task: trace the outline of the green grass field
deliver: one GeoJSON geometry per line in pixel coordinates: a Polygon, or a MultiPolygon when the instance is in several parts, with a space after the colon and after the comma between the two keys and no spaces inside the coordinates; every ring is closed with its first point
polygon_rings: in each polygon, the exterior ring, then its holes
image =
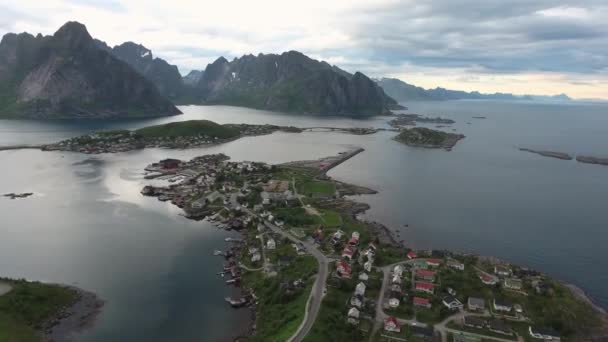
{"type": "Polygon", "coordinates": [[[237,128],[229,127],[206,120],[189,120],[191,121],[174,122],[166,124],[146,127],[136,130],[135,132],[140,135],[147,138],[164,137],[193,136],[205,135],[211,137],[223,139],[233,138],[241,134],[237,128]]]}
{"type": "Polygon", "coordinates": [[[301,183],[297,183],[298,192],[307,196],[312,196],[315,194],[333,195],[336,191],[335,185],[331,182],[323,181],[312,180],[301,183]]]}
{"type": "Polygon", "coordinates": [[[246,286],[254,289],[256,294],[260,298],[258,307],[257,326],[257,334],[248,339],[248,341],[286,341],[297,329],[303,319],[306,305],[312,286],[312,275],[318,272],[318,264],[315,258],[310,256],[295,258],[292,264],[281,271],[279,276],[272,278],[265,278],[261,272],[250,272],[245,274],[244,278],[246,286]],[[281,283],[294,281],[301,278],[308,282],[306,288],[290,293],[281,288],[281,283]]]}
{"type": "Polygon", "coordinates": [[[9,280],[2,280],[9,283],[14,288],[9,292],[0,297],[0,342],[21,342],[38,341],[39,337],[34,329],[62,308],[75,302],[77,294],[74,290],[60,286],[33,282],[9,280]]]}
{"type": "Polygon", "coordinates": [[[323,220],[324,226],[329,227],[340,227],[342,224],[342,219],[339,213],[329,210],[320,210],[321,216],[323,220]]]}

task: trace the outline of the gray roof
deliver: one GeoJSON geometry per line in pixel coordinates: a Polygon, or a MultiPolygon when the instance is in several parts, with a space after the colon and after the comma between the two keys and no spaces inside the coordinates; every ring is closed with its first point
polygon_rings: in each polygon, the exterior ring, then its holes
{"type": "Polygon", "coordinates": [[[482,307],[485,307],[485,300],[482,298],[473,297],[469,297],[468,300],[468,304],[470,305],[482,307]]]}
{"type": "Polygon", "coordinates": [[[512,332],[511,327],[509,324],[501,320],[495,319],[490,321],[490,329],[496,331],[498,331],[506,333],[510,333],[512,332]]]}
{"type": "Polygon", "coordinates": [[[485,325],[485,321],[482,317],[476,316],[465,316],[464,321],[465,325],[478,326],[483,326],[485,325]]]}

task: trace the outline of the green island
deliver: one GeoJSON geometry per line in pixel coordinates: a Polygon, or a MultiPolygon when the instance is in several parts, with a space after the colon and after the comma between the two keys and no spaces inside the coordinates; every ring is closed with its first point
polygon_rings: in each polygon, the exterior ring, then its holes
{"type": "Polygon", "coordinates": [[[371,190],[336,181],[325,175],[329,169],[363,150],[359,149],[316,160],[291,162],[279,165],[251,162],[233,162],[225,155],[206,155],[187,161],[168,159],[148,165],[146,178],[166,179],[168,184],[143,187],[142,194],[178,205],[191,219],[207,219],[219,228],[240,230],[242,238],[229,241],[227,250],[214,253],[225,258],[224,273],[231,276],[226,282],[241,287],[240,298],[226,298],[230,306],[250,308],[254,314],[250,332],[239,340],[259,341],[540,341],[549,339],[565,341],[582,341],[607,336],[608,330],[607,315],[578,292],[540,272],[495,259],[441,250],[416,251],[398,244],[383,225],[363,220],[360,214],[370,207],[345,197],[352,194],[375,193],[371,190]]]}
{"type": "Polygon", "coordinates": [[[91,322],[103,304],[95,295],[76,288],[60,285],[22,280],[6,279],[0,278],[0,341],[36,342],[34,341],[64,340],[68,334],[78,330],[91,322]]]}
{"type": "Polygon", "coordinates": [[[293,127],[270,125],[228,124],[220,124],[207,120],[189,120],[145,127],[135,130],[114,130],[97,132],[72,138],[55,143],[31,147],[38,147],[46,151],[69,151],[90,154],[122,152],[151,147],[171,148],[179,149],[196,147],[227,142],[243,137],[270,134],[277,131],[292,132],[299,133],[300,129],[293,127]]]}
{"type": "Polygon", "coordinates": [[[455,146],[457,142],[465,137],[464,135],[444,132],[423,127],[417,127],[409,129],[401,129],[400,133],[393,139],[397,141],[413,147],[436,148],[442,148],[447,150],[451,150],[455,146]]]}

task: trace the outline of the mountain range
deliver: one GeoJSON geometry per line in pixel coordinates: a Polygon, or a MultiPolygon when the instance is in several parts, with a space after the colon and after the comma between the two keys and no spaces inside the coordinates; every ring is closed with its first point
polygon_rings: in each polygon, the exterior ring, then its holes
{"type": "Polygon", "coordinates": [[[222,56],[202,70],[194,70],[182,77],[177,67],[160,58],[154,57],[151,50],[142,45],[129,41],[113,47],[90,36],[85,26],[76,22],[68,22],[51,36],[8,33],[0,40],[0,117],[17,118],[103,118],[157,116],[181,114],[173,103],[188,104],[225,104],[277,111],[326,115],[330,114],[362,116],[388,114],[393,109],[400,109],[398,102],[418,100],[490,99],[513,100],[529,99],[538,100],[570,100],[565,94],[550,97],[526,95],[522,96],[501,93],[491,94],[450,90],[442,88],[424,89],[390,77],[374,80],[359,72],[352,74],[333,65],[310,58],[297,51],[290,51],[279,54],[246,55],[229,61],[222,56]]]}
{"type": "Polygon", "coordinates": [[[228,104],[279,111],[321,114],[338,114],[373,115],[390,113],[390,109],[398,107],[397,102],[385,94],[377,84],[360,72],[351,74],[327,63],[312,59],[296,51],[289,51],[279,55],[273,54],[246,55],[228,62],[223,56],[207,66],[196,86],[202,102],[209,104],[228,104]]]}
{"type": "Polygon", "coordinates": [[[400,102],[413,101],[426,101],[449,100],[471,99],[482,100],[539,100],[566,101],[571,100],[567,95],[563,94],[552,96],[526,95],[517,95],[506,93],[483,94],[476,91],[470,92],[455,90],[450,90],[438,87],[434,89],[425,89],[405,82],[395,78],[384,78],[375,80],[380,87],[390,96],[400,102]]]}
{"type": "Polygon", "coordinates": [[[81,23],[69,22],[64,25],[52,36],[32,35],[27,33],[17,34],[7,33],[0,42],[0,116],[15,118],[99,118],[172,115],[181,113],[171,102],[160,94],[156,86],[129,65],[99,47],[81,23]]]}
{"type": "Polygon", "coordinates": [[[272,54],[248,55],[229,61],[222,57],[207,66],[204,71],[194,71],[182,78],[177,67],[160,58],[155,58],[150,50],[140,44],[128,42],[112,47],[90,36],[85,26],[76,22],[67,22],[52,36],[33,35],[26,33],[5,35],[0,43],[0,117],[19,118],[97,118],[172,115],[181,113],[172,103],[233,105],[287,112],[348,115],[374,115],[390,113],[390,109],[400,107],[375,82],[361,73],[351,74],[334,66],[310,58],[294,50],[278,55],[272,54]]]}

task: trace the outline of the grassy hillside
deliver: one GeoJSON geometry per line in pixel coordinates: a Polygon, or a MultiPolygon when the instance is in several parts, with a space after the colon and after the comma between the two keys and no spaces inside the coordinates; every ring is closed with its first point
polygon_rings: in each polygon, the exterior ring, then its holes
{"type": "Polygon", "coordinates": [[[150,126],[136,130],[136,133],[144,137],[152,138],[159,137],[197,136],[204,135],[215,138],[224,139],[235,137],[239,135],[239,131],[238,128],[221,125],[211,121],[205,120],[189,120],[191,121],[176,122],[160,125],[150,126]]]}
{"type": "Polygon", "coordinates": [[[72,304],[77,300],[77,295],[75,291],[71,289],[57,285],[53,285],[34,282],[7,280],[0,280],[11,285],[13,289],[0,297],[0,341],[38,341],[39,339],[36,330],[40,325],[63,308],[72,304]]]}

